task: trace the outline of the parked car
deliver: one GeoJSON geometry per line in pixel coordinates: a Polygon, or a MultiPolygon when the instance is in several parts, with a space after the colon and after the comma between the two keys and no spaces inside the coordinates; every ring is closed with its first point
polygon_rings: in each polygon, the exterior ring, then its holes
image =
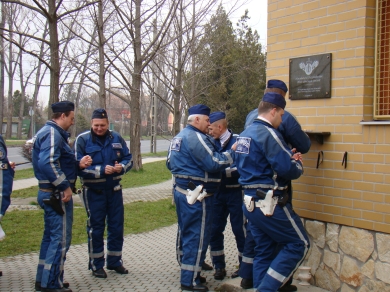
{"type": "Polygon", "coordinates": [[[33,139],[28,139],[22,147],[22,156],[28,160],[28,161],[32,162],[32,153],[33,143],[33,139]]]}

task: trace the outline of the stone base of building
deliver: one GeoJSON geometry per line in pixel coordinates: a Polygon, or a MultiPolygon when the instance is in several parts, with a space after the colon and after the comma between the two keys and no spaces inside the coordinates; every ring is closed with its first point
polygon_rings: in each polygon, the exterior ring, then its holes
{"type": "MultiPolygon", "coordinates": [[[[302,265],[311,267],[312,279],[310,280],[312,285],[331,291],[344,292],[371,292],[375,291],[380,292],[390,292],[390,234],[383,233],[329,223],[306,219],[302,219],[311,242],[311,247],[302,265]]],[[[293,277],[297,279],[297,272],[293,277]]]]}

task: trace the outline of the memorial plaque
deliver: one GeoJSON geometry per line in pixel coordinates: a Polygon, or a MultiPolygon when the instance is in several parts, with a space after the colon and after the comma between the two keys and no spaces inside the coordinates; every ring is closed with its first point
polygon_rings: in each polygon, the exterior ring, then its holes
{"type": "Polygon", "coordinates": [[[290,59],[289,66],[289,97],[291,100],[306,99],[331,98],[331,62],[332,60],[331,53],[324,54],[290,59]]]}

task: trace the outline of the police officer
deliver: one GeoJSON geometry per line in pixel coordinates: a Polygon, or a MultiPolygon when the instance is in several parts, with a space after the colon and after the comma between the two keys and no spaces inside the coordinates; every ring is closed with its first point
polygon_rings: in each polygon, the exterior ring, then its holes
{"type": "Polygon", "coordinates": [[[74,124],[74,103],[67,101],[62,101],[51,105],[52,111],[52,120],[47,122],[43,128],[37,133],[34,139],[32,154],[32,161],[34,172],[39,184],[38,199],[38,203],[44,210],[44,231],[40,250],[35,287],[37,291],[56,292],[71,292],[72,290],[68,288],[69,284],[63,282],[64,268],[64,264],[71,241],[73,217],[73,204],[72,197],[74,186],[76,180],[78,167],[84,167],[92,162],[89,156],[83,157],[77,162],[74,153],[68,143],[69,135],[67,131],[70,126],[74,124]],[[55,196],[56,191],[60,192],[55,196]]]}
{"type": "MultiPolygon", "coordinates": [[[[7,148],[2,136],[1,134],[0,137],[0,193],[0,224],[10,204],[10,198],[12,191],[15,163],[8,160],[7,155],[7,148]]],[[[0,276],[2,276],[2,272],[0,270],[0,276]]],[[[0,227],[1,229],[1,224],[0,227]]]]}
{"type": "MultiPolygon", "coordinates": [[[[211,237],[210,244],[210,252],[215,270],[214,278],[218,280],[223,280],[226,275],[226,269],[224,246],[224,237],[223,233],[227,223],[227,219],[230,214],[230,221],[235,238],[238,252],[238,259],[240,264],[245,242],[245,235],[244,218],[242,208],[242,190],[238,181],[239,175],[234,163],[232,166],[225,169],[222,173],[222,180],[220,188],[214,195],[213,216],[211,237]]],[[[210,114],[210,121],[209,134],[215,139],[219,151],[223,152],[231,148],[236,141],[237,135],[233,134],[227,127],[227,123],[226,116],[224,112],[217,111],[210,114]]],[[[232,278],[238,277],[238,270],[232,274],[232,278]]]]}
{"type": "MultiPolygon", "coordinates": [[[[285,110],[282,118],[282,122],[278,129],[278,130],[282,135],[284,140],[290,147],[303,154],[308,152],[311,146],[310,138],[307,135],[302,129],[301,126],[294,115],[285,110]]],[[[253,259],[255,255],[254,249],[255,243],[249,228],[247,228],[245,246],[243,254],[243,260],[240,269],[240,276],[243,278],[241,282],[241,287],[248,289],[253,287],[253,259]]],[[[265,93],[270,92],[275,92],[281,94],[284,98],[288,90],[288,89],[285,83],[280,80],[274,79],[268,81],[265,93]]],[[[255,109],[248,114],[246,119],[245,128],[252,124],[255,119],[258,115],[258,109],[255,109]]],[[[292,277],[277,291],[297,291],[297,287],[292,284],[292,277]]],[[[292,189],[290,181],[288,190],[290,203],[292,203],[292,189]]]]}
{"type": "Polygon", "coordinates": [[[255,242],[255,257],[253,263],[254,286],[261,292],[275,292],[286,282],[304,258],[309,247],[309,240],[298,215],[292,211],[291,203],[287,199],[289,181],[300,177],[303,172],[301,154],[292,152],[284,141],[282,135],[276,130],[282,122],[282,117],[286,103],[284,97],[276,93],[270,92],[265,94],[259,105],[258,118],[237,138],[236,163],[240,176],[239,181],[244,190],[244,214],[248,219],[248,224],[255,242]],[[278,244],[284,247],[278,252],[276,251],[278,244]]]}
{"type": "Polygon", "coordinates": [[[83,186],[82,200],[88,216],[87,225],[89,260],[89,269],[92,269],[92,275],[99,278],[106,278],[107,275],[104,269],[105,260],[104,253],[104,231],[107,222],[107,269],[115,271],[120,274],[128,274],[128,270],[123,265],[122,260],[122,256],[124,221],[124,211],[122,189],[120,182],[122,175],[128,172],[131,168],[133,164],[131,155],[125,141],[118,133],[109,130],[109,123],[107,113],[105,109],[100,108],[93,111],[91,122],[91,130],[81,134],[76,138],[75,145],[76,155],[78,159],[84,155],[90,155],[93,160],[93,164],[78,172],[83,186]]]}
{"type": "Polygon", "coordinates": [[[213,139],[206,135],[208,133],[210,109],[204,105],[199,104],[189,108],[188,125],[176,136],[172,139],[167,158],[167,166],[174,178],[174,187],[173,191],[178,219],[178,235],[177,239],[178,259],[181,264],[181,290],[198,291],[208,291],[207,286],[201,284],[207,280],[200,276],[201,268],[210,239],[212,212],[213,194],[217,192],[221,179],[221,172],[233,162],[230,150],[220,154],[213,143],[213,139]]]}

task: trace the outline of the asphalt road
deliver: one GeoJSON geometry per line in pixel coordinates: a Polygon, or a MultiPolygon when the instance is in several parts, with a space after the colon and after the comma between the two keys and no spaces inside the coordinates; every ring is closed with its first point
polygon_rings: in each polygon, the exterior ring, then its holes
{"type": "MultiPolygon", "coordinates": [[[[21,151],[22,147],[10,147],[6,150],[8,150],[8,158],[10,161],[14,161],[17,165],[16,169],[24,169],[31,168],[32,164],[30,163],[22,156],[21,151]]],[[[157,140],[156,152],[160,152],[165,151],[168,149],[170,142],[169,140],[157,140]]],[[[142,140],[141,143],[141,153],[150,153],[150,140],[142,140]]],[[[129,141],[128,143],[127,141],[128,146],[130,145],[129,141]]]]}

